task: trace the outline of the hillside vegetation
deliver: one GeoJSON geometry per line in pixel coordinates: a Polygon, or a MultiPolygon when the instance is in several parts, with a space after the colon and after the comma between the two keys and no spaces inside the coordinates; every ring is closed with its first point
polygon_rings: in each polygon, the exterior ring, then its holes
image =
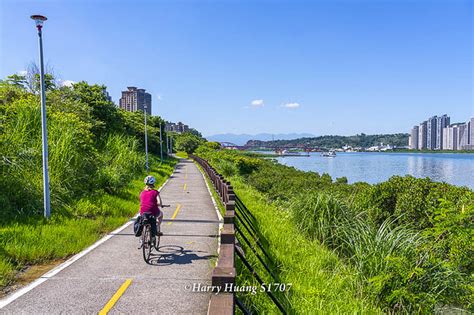
{"type": "Polygon", "coordinates": [[[395,134],[367,135],[363,133],[352,136],[344,136],[328,135],[316,137],[302,138],[290,140],[261,141],[255,140],[248,141],[246,145],[254,147],[278,147],[295,148],[300,147],[323,148],[339,148],[345,145],[365,148],[380,145],[381,143],[399,147],[408,146],[408,139],[409,135],[403,133],[395,134]]]}
{"type": "MultiPolygon", "coordinates": [[[[124,223],[138,210],[138,196],[144,175],[143,124],[143,113],[131,113],[120,110],[105,97],[105,86],[92,85],[82,82],[75,84],[73,88],[57,87],[49,81],[47,95],[47,113],[49,145],[49,162],[52,218],[48,222],[43,217],[43,202],[41,120],[39,95],[27,85],[21,77],[15,76],[5,81],[0,81],[0,150],[1,154],[0,169],[0,289],[12,282],[17,272],[31,265],[66,257],[79,251],[96,240],[99,236],[124,223]]],[[[157,128],[161,117],[149,117],[149,148],[152,154],[159,152],[159,132],[157,128]]],[[[158,167],[158,161],[152,158],[152,173],[162,183],[173,170],[174,160],[168,160],[158,167]]]]}
{"type": "Polygon", "coordinates": [[[367,311],[369,301],[386,313],[420,313],[474,311],[473,297],[474,192],[467,188],[406,176],[395,176],[385,182],[374,185],[363,183],[349,184],[343,179],[333,180],[329,175],[305,172],[248,154],[230,150],[215,150],[204,144],[195,153],[206,159],[222,174],[231,180],[237,193],[242,195],[249,207],[255,214],[266,237],[274,243],[269,245],[282,266],[281,277],[286,280],[292,280],[298,285],[290,298],[293,309],[303,311],[313,308],[336,313],[337,298],[330,293],[337,288],[309,279],[329,267],[320,263],[328,259],[326,255],[314,255],[310,249],[301,250],[311,242],[332,251],[340,261],[334,260],[329,265],[346,265],[332,270],[333,277],[341,277],[350,283],[351,296],[360,298],[366,303],[360,304],[346,297],[347,304],[354,304],[354,312],[367,311]],[[296,257],[306,263],[306,267],[315,270],[301,270],[298,276],[294,274],[296,257]],[[324,289],[327,294],[314,296],[310,293],[324,289]],[[353,270],[350,277],[344,276],[345,270],[353,270]],[[281,223],[281,217],[289,223],[281,223]]]}

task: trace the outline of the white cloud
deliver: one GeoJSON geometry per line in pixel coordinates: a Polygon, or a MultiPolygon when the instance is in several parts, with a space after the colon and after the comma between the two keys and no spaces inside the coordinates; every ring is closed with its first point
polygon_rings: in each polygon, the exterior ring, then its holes
{"type": "Polygon", "coordinates": [[[253,100],[251,103],[251,105],[254,109],[255,108],[263,107],[264,105],[264,101],[261,99],[255,99],[257,100],[253,100]]]}
{"type": "Polygon", "coordinates": [[[18,71],[17,74],[21,76],[26,76],[27,75],[27,71],[25,70],[21,70],[23,71],[18,71]]]}
{"type": "Polygon", "coordinates": [[[77,83],[77,82],[70,80],[62,80],[60,83],[61,86],[72,87],[73,85],[73,84],[77,83]]]}
{"type": "Polygon", "coordinates": [[[162,95],[158,94],[156,98],[156,99],[158,102],[162,100],[162,95]]]}
{"type": "Polygon", "coordinates": [[[291,103],[287,103],[282,105],[282,107],[290,109],[295,109],[300,107],[300,104],[295,102],[291,103]]]}

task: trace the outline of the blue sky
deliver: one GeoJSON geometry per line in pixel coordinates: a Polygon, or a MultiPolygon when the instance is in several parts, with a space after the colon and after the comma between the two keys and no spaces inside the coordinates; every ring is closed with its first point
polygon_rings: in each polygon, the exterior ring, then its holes
{"type": "Polygon", "coordinates": [[[37,38],[31,14],[42,14],[48,17],[44,30],[45,59],[62,79],[105,84],[117,104],[122,89],[131,85],[147,89],[153,95],[153,113],[173,121],[180,120],[198,129],[205,135],[228,132],[237,133],[276,133],[307,132],[315,134],[339,134],[408,132],[409,128],[432,115],[448,113],[453,121],[464,121],[474,115],[473,86],[473,4],[469,0],[423,1],[355,1],[85,1],[42,1],[0,0],[0,77],[25,69],[29,62],[37,60],[37,38]]]}

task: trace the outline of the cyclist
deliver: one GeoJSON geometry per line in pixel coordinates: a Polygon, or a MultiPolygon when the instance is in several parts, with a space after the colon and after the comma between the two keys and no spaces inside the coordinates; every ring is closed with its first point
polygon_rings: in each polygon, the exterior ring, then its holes
{"type": "Polygon", "coordinates": [[[160,229],[161,224],[163,217],[163,213],[160,209],[160,207],[163,207],[162,201],[159,193],[154,187],[156,180],[154,177],[149,175],[144,180],[145,186],[144,190],[140,194],[140,216],[145,216],[148,214],[156,217],[156,221],[154,220],[150,220],[151,229],[152,237],[152,242],[155,243],[155,236],[158,235],[160,236],[163,235],[160,229]],[[156,222],[158,222],[158,231],[157,226],[156,222]]]}

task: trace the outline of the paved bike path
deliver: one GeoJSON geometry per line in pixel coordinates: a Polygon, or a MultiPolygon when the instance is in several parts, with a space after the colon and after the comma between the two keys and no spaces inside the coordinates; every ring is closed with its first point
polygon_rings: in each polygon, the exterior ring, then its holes
{"type": "Polygon", "coordinates": [[[209,285],[213,266],[217,253],[218,217],[201,173],[192,161],[181,159],[170,179],[161,192],[163,203],[172,205],[164,209],[163,236],[161,237],[160,252],[155,251],[150,264],[144,262],[141,250],[137,249],[138,241],[133,234],[133,225],[129,226],[63,270],[15,300],[0,310],[1,314],[21,314],[97,313],[105,308],[115,294],[118,299],[108,313],[206,314],[211,292],[203,293],[192,292],[188,289],[194,284],[209,285]],[[120,297],[117,292],[129,278],[131,283],[120,297]],[[171,219],[174,213],[176,218],[171,219]]]}

